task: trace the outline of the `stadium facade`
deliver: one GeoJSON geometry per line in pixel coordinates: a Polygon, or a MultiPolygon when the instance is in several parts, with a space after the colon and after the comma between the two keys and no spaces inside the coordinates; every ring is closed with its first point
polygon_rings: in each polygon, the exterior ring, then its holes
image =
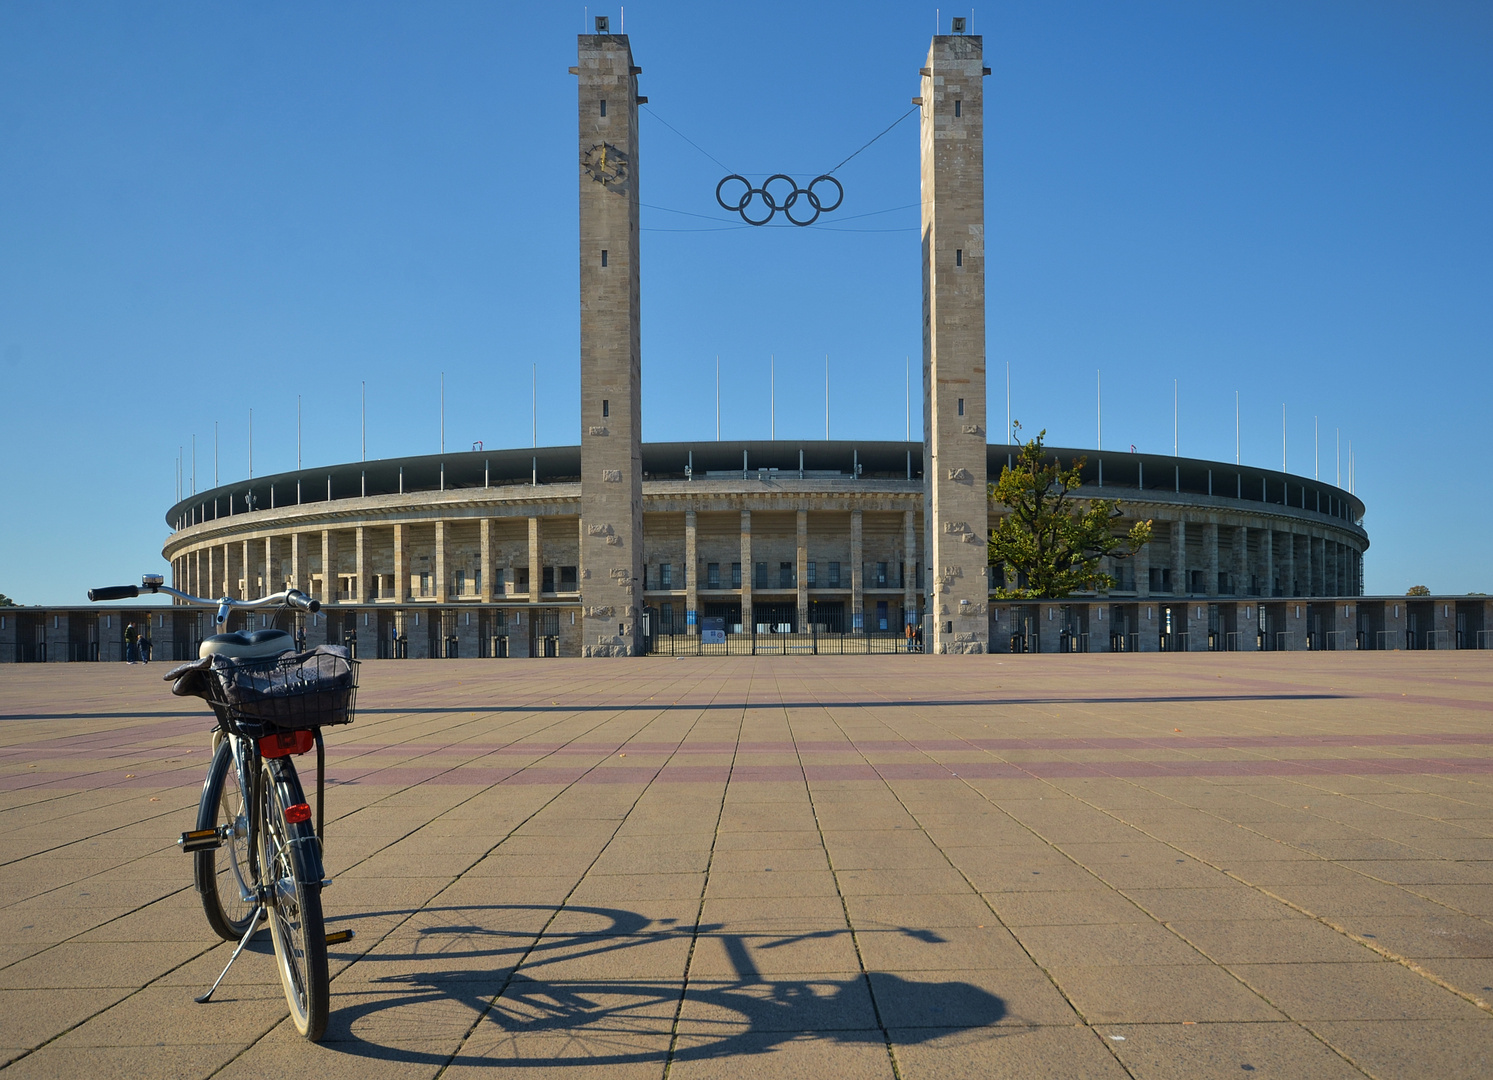
{"type": "MultiPolygon", "coordinates": [[[[318,597],[324,608],[301,628],[310,640],[358,640],[362,656],[627,656],[652,651],[894,650],[914,625],[927,652],[1398,647],[1403,643],[1482,643],[1485,601],[1363,599],[1364,503],[1340,487],[1274,470],[1163,455],[1053,449],[1060,460],[1086,459],[1079,495],[1121,499],[1125,519],[1154,521],[1153,541],[1134,558],[1105,567],[1117,580],[1111,592],[1050,602],[997,602],[985,541],[1000,510],[986,490],[1018,448],[988,443],[985,331],[982,45],[979,36],[937,35],[920,74],[923,301],[923,442],[641,442],[638,75],[627,37],[600,32],[579,37],[577,173],[580,218],[581,424],[579,445],[399,458],[317,467],[229,484],[189,496],[169,509],[165,550],[175,586],[198,595],[252,597],[292,585],[318,597]]],[[[110,658],[129,613],[98,609],[37,615],[17,612],[0,622],[0,649],[13,644],[16,658],[110,658]]],[[[136,610],[172,655],[192,655],[210,617],[192,609],[136,610]]]]}

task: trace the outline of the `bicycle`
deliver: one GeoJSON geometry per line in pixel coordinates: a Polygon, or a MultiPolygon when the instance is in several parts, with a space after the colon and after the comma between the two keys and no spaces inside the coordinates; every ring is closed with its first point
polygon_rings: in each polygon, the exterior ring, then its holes
{"type": "MultiPolygon", "coordinates": [[[[218,632],[201,642],[198,661],[179,665],[166,674],[176,695],[204,697],[217,719],[213,755],[199,805],[196,828],[182,834],[177,844],[194,856],[194,881],[210,926],[222,939],[239,942],[213,987],[193,1000],[206,1004],[263,922],[268,921],[284,993],[297,1031],[314,1042],[325,1033],[329,1007],[328,946],[352,940],[353,930],[325,933],[320,891],[330,885],[322,861],[326,759],[321,726],[352,722],[358,665],[340,645],[296,652],[296,640],[287,630],[271,628],[249,632],[218,632]],[[316,750],[317,788],[314,818],[292,758],[316,750]]],[[[232,610],[272,606],[314,613],[321,604],[295,589],[254,600],[200,598],[166,586],[161,575],[145,575],[140,586],[118,586],[89,590],[91,602],[165,593],[193,606],[216,607],[215,626],[223,631],[232,610]]]]}

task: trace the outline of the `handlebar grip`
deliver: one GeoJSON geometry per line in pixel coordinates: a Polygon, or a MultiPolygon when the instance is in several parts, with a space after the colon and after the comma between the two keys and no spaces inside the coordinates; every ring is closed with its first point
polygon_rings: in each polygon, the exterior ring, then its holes
{"type": "Polygon", "coordinates": [[[138,597],[140,590],[139,586],[131,585],[104,587],[88,590],[88,600],[95,602],[138,597]]]}
{"type": "Polygon", "coordinates": [[[315,613],[320,610],[320,603],[298,590],[289,590],[286,595],[286,601],[288,605],[299,610],[315,613]]]}

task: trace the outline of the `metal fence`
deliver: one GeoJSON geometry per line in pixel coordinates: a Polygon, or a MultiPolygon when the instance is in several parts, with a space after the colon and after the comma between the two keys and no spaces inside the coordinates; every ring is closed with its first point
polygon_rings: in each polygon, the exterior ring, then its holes
{"type": "Polygon", "coordinates": [[[906,635],[887,632],[844,633],[811,631],[792,633],[731,633],[724,635],[724,642],[705,643],[699,634],[661,634],[645,639],[645,651],[651,655],[676,656],[721,656],[887,654],[907,651],[906,635]]]}

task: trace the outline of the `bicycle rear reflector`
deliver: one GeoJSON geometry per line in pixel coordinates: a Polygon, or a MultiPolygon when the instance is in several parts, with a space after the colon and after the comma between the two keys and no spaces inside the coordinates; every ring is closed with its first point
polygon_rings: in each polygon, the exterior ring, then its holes
{"type": "Polygon", "coordinates": [[[274,758],[308,753],[314,745],[314,733],[311,729],[279,732],[260,738],[259,743],[261,755],[266,758],[274,758]]]}
{"type": "Polygon", "coordinates": [[[311,811],[308,803],[298,803],[285,807],[284,816],[287,823],[294,824],[306,822],[311,819],[311,811]]]}
{"type": "Polygon", "coordinates": [[[328,946],[345,943],[352,940],[355,936],[355,932],[349,929],[328,933],[325,938],[325,941],[328,946]]]}

